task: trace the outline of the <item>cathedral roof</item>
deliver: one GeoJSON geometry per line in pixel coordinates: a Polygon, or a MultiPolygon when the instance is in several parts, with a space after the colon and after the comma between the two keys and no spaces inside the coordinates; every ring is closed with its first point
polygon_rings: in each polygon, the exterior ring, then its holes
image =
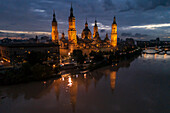
{"type": "Polygon", "coordinates": [[[86,18],[85,28],[83,30],[84,33],[89,32],[91,32],[89,28],[88,27],[87,19],[86,18]]]}
{"type": "Polygon", "coordinates": [[[60,40],[61,41],[66,40],[65,37],[65,35],[63,31],[62,36],[60,40]]]}
{"type": "Polygon", "coordinates": [[[83,30],[83,32],[91,32],[89,28],[87,27],[86,26],[83,30]]]}
{"type": "Polygon", "coordinates": [[[101,40],[101,39],[98,32],[96,32],[96,37],[95,35],[94,40],[101,40]]]}
{"type": "Polygon", "coordinates": [[[92,42],[87,38],[89,37],[85,37],[84,40],[84,42],[92,42]]]}
{"type": "Polygon", "coordinates": [[[59,40],[64,43],[68,43],[68,40],[66,39],[64,40],[59,40]]]}
{"type": "Polygon", "coordinates": [[[105,41],[110,41],[109,37],[108,39],[108,34],[106,34],[106,36],[104,40],[105,41]]]}

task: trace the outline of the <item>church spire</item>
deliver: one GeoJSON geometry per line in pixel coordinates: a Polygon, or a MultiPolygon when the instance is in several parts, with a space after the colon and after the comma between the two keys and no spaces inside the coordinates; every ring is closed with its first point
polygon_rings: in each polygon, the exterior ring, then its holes
{"type": "Polygon", "coordinates": [[[68,19],[69,23],[68,36],[69,43],[70,42],[76,44],[77,44],[77,40],[76,29],[76,20],[74,16],[73,15],[73,11],[72,4],[71,2],[70,15],[68,19]]]}
{"type": "Polygon", "coordinates": [[[70,14],[70,17],[75,17],[73,15],[73,11],[72,4],[71,2],[70,14]]]}
{"type": "Polygon", "coordinates": [[[87,23],[87,16],[86,18],[86,25],[87,23]]]}
{"type": "Polygon", "coordinates": [[[114,19],[113,24],[117,24],[116,21],[116,17],[114,15],[114,19]]]}
{"type": "Polygon", "coordinates": [[[65,35],[63,31],[61,39],[64,39],[65,41],[65,35]]]}
{"type": "Polygon", "coordinates": [[[97,21],[95,17],[95,26],[97,26],[97,21]]]}
{"type": "Polygon", "coordinates": [[[55,10],[53,10],[53,22],[56,22],[55,10]]]}
{"type": "Polygon", "coordinates": [[[88,27],[87,18],[86,19],[85,27],[88,27]]]}

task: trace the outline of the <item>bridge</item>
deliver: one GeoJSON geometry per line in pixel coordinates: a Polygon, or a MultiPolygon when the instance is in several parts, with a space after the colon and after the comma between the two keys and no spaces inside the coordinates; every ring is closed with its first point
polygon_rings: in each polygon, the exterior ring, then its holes
{"type": "Polygon", "coordinates": [[[154,47],[148,47],[143,50],[143,53],[150,54],[156,54],[154,53],[159,54],[165,54],[170,55],[170,45],[168,46],[154,47]]]}

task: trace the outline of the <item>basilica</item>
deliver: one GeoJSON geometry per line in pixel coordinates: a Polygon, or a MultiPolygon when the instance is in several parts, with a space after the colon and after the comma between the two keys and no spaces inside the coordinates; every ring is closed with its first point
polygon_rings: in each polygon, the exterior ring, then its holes
{"type": "Polygon", "coordinates": [[[96,51],[111,51],[111,49],[116,49],[117,47],[117,25],[115,16],[112,25],[111,36],[110,40],[107,32],[104,40],[102,40],[99,34],[98,29],[97,20],[95,20],[95,22],[93,30],[93,35],[92,33],[88,27],[88,23],[86,18],[85,27],[83,30],[81,34],[81,38],[80,39],[77,35],[76,26],[76,20],[74,14],[73,16],[73,11],[72,4],[70,10],[70,15],[68,19],[69,24],[68,33],[68,39],[65,38],[65,34],[63,33],[62,32],[62,36],[59,40],[59,35],[58,31],[57,22],[55,16],[55,11],[53,15],[52,26],[52,31],[51,33],[52,37],[52,41],[55,43],[59,43],[60,47],[60,54],[62,55],[66,55],[71,52],[75,49],[81,49],[83,52],[88,54],[91,50],[96,51]]]}

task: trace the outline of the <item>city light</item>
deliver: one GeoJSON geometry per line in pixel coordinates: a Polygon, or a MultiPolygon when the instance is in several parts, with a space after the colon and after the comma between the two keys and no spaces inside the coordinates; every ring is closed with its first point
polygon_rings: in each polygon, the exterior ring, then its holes
{"type": "Polygon", "coordinates": [[[53,64],[53,68],[57,67],[55,66],[57,65],[53,64]]]}
{"type": "Polygon", "coordinates": [[[86,74],[84,74],[84,78],[86,79],[86,74]]]}
{"type": "Polygon", "coordinates": [[[72,85],[72,80],[70,76],[68,78],[68,86],[71,87],[72,85]]]}

